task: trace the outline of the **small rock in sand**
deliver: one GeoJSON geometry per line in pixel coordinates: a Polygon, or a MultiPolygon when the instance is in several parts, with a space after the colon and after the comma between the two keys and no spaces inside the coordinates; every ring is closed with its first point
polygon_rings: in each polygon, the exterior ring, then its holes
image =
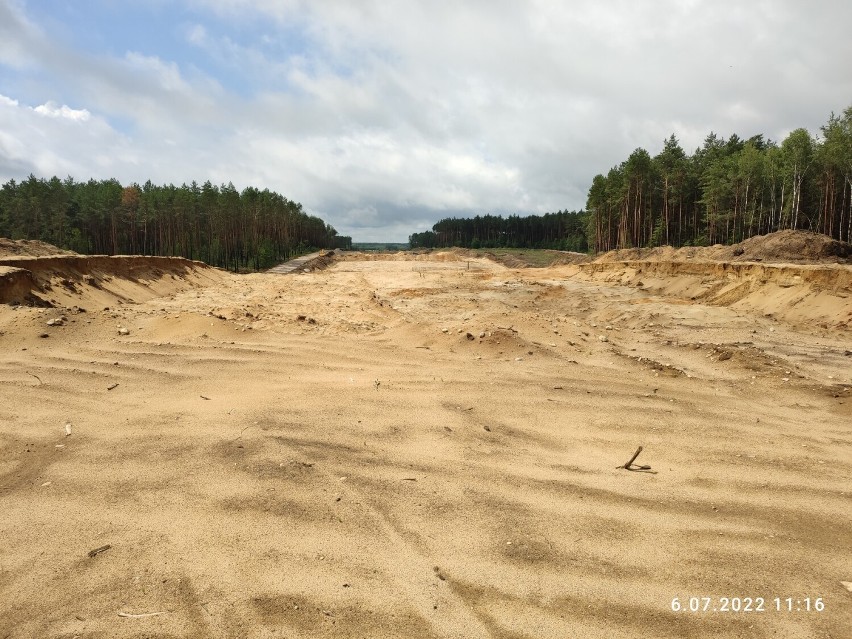
{"type": "Polygon", "coordinates": [[[118,330],[118,334],[124,336],[126,336],[130,334],[130,330],[125,327],[119,327],[118,330]]]}
{"type": "Polygon", "coordinates": [[[609,341],[607,336],[605,335],[600,335],[598,339],[602,342],[607,342],[609,341]]]}

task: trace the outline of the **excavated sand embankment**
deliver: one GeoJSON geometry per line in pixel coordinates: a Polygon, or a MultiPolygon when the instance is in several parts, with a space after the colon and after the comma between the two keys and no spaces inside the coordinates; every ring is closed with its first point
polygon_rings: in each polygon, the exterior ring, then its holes
{"type": "Polygon", "coordinates": [[[48,256],[24,256],[0,258],[0,303],[24,303],[39,306],[71,306],[87,301],[108,304],[118,302],[139,302],[214,281],[221,272],[202,262],[173,257],[52,255],[48,256]]]}
{"type": "Polygon", "coordinates": [[[772,315],[777,318],[798,323],[808,322],[840,328],[849,328],[852,314],[852,267],[838,264],[770,264],[739,262],[679,261],[610,261],[589,263],[575,267],[578,275],[592,281],[639,287],[652,294],[680,299],[686,302],[703,303],[772,315]]]}

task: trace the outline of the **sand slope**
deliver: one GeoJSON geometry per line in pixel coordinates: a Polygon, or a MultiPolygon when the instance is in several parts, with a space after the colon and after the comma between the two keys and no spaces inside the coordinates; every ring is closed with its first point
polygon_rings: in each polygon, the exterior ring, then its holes
{"type": "Polygon", "coordinates": [[[716,245],[705,247],[683,247],[676,249],[670,246],[665,246],[649,249],[625,249],[606,252],[595,257],[595,262],[635,260],[648,261],[682,261],[686,260],[738,262],[799,263],[848,263],[852,256],[852,246],[847,242],[841,242],[822,234],[798,230],[783,230],[771,234],[753,236],[735,245],[716,245]]]}
{"type": "Polygon", "coordinates": [[[93,305],[116,303],[135,303],[194,287],[211,284],[217,280],[219,271],[201,262],[169,257],[52,255],[39,257],[0,257],[0,303],[25,304],[46,307],[93,305]]]}
{"type": "Polygon", "coordinates": [[[852,580],[852,356],[848,327],[848,269],[831,275],[783,271],[791,286],[747,265],[735,275],[754,289],[733,303],[695,293],[702,279],[727,281],[730,270],[679,273],[628,264],[514,270],[447,251],[378,259],[347,255],[320,273],[235,275],[199,266],[151,262],[132,280],[99,264],[100,289],[81,280],[96,264],[28,265],[38,287],[61,271],[75,286],[32,289],[54,308],[0,305],[0,637],[847,637],[852,626],[852,595],[839,582],[852,580]],[[672,613],[671,600],[693,596],[764,597],[765,612],[672,613]],[[823,612],[776,612],[774,598],[823,598],[823,612]],[[789,291],[823,296],[818,327],[811,312],[796,316],[789,291]],[[640,444],[650,473],[617,470],[640,444]]]}

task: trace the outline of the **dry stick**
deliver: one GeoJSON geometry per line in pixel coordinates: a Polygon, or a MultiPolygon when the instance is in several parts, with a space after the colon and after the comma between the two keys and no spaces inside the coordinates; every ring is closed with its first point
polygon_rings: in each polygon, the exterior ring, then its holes
{"type": "Polygon", "coordinates": [[[517,334],[518,330],[511,326],[507,327],[497,326],[496,328],[500,329],[501,330],[508,330],[513,332],[517,334]]]}
{"type": "Polygon", "coordinates": [[[137,614],[133,614],[121,612],[117,612],[119,617],[130,618],[143,618],[161,615],[166,614],[166,612],[157,612],[137,614]]]}
{"type": "Polygon", "coordinates": [[[108,544],[92,550],[88,552],[88,555],[91,559],[101,553],[105,552],[113,547],[109,544],[108,544]]]}
{"type": "Polygon", "coordinates": [[[27,371],[27,375],[28,374],[38,380],[40,385],[44,384],[40,377],[27,371]]]}
{"type": "Polygon", "coordinates": [[[634,454],[627,463],[622,466],[616,467],[618,468],[629,469],[644,448],[640,445],[634,454]]]}

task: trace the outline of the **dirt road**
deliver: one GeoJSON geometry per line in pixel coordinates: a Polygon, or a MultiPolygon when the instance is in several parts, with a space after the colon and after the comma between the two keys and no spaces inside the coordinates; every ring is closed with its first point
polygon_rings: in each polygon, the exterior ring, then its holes
{"type": "Polygon", "coordinates": [[[268,273],[285,274],[289,274],[298,271],[307,263],[321,256],[324,252],[317,252],[305,255],[287,261],[267,271],[268,273]]]}
{"type": "Polygon", "coordinates": [[[835,637],[851,636],[852,596],[840,582],[852,582],[852,344],[842,322],[849,299],[830,291],[825,326],[766,310],[699,303],[625,271],[622,277],[573,266],[511,270],[489,261],[437,253],[380,260],[349,256],[322,272],[285,277],[267,274],[237,276],[209,269],[192,277],[160,278],[155,298],[106,302],[118,279],[94,289],[53,287],[62,309],[0,306],[0,637],[835,637]],[[639,445],[650,472],[619,470],[639,445]],[[709,597],[708,612],[690,612],[690,597],[709,597]],[[752,612],[720,610],[749,605],[752,612]]]}

